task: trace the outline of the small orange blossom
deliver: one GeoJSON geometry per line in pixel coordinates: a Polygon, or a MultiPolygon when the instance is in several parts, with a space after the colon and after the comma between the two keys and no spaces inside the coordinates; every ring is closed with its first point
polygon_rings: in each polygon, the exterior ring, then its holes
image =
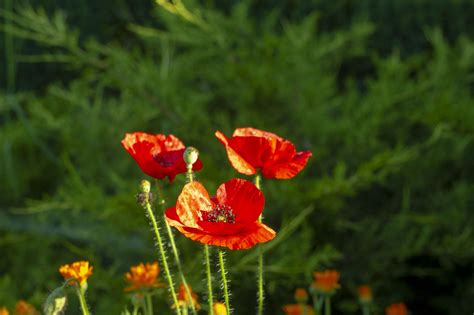
{"type": "Polygon", "coordinates": [[[308,294],[306,290],[303,288],[297,288],[294,295],[295,299],[298,303],[304,303],[306,302],[308,298],[308,294]]]}
{"type": "Polygon", "coordinates": [[[160,272],[159,266],[157,261],[152,263],[147,263],[145,264],[141,263],[138,265],[131,267],[129,272],[125,273],[125,278],[127,282],[131,285],[124,290],[126,291],[133,291],[148,288],[153,288],[164,287],[164,285],[156,280],[160,272]]]}
{"type": "Polygon", "coordinates": [[[330,294],[334,293],[336,289],[340,288],[339,281],[340,273],[334,270],[327,270],[320,272],[315,272],[314,275],[315,280],[312,285],[313,288],[322,293],[326,294],[330,294]]]}
{"type": "MultiPolygon", "coordinates": [[[[78,261],[71,264],[65,264],[60,267],[59,271],[65,280],[72,279],[79,281],[80,287],[84,286],[87,282],[88,277],[92,275],[93,266],[89,266],[89,261],[78,261]]],[[[75,284],[75,282],[72,283],[75,284]]]]}
{"type": "Polygon", "coordinates": [[[392,304],[388,306],[385,310],[386,315],[407,315],[408,313],[406,306],[404,303],[395,303],[397,304],[392,304]]]}
{"type": "Polygon", "coordinates": [[[197,300],[197,294],[195,294],[192,290],[191,286],[188,285],[188,288],[191,295],[191,298],[187,293],[186,287],[182,283],[178,291],[178,297],[177,295],[179,307],[190,307],[191,303],[193,304],[196,310],[200,310],[200,305],[197,300]]]}
{"type": "Polygon", "coordinates": [[[15,305],[15,308],[14,315],[39,315],[40,313],[36,310],[34,306],[30,304],[23,300],[19,300],[15,305]]]}
{"type": "Polygon", "coordinates": [[[1,307],[0,310],[0,315],[9,315],[9,312],[6,307],[1,307]]]}
{"type": "Polygon", "coordinates": [[[359,287],[358,288],[358,294],[360,302],[365,303],[371,302],[372,300],[372,291],[369,285],[363,285],[359,287]]]}
{"type": "Polygon", "coordinates": [[[308,305],[298,304],[291,304],[283,306],[283,310],[286,315],[314,315],[314,311],[312,307],[308,305]]]}

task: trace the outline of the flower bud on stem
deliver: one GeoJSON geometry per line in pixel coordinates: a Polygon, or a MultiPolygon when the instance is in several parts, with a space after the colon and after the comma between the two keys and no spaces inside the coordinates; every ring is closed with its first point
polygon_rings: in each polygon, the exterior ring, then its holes
{"type": "Polygon", "coordinates": [[[199,152],[196,148],[189,146],[191,147],[187,147],[183,154],[183,158],[186,164],[187,172],[187,176],[188,182],[193,182],[194,178],[193,169],[193,164],[198,160],[199,156],[199,152]]]}

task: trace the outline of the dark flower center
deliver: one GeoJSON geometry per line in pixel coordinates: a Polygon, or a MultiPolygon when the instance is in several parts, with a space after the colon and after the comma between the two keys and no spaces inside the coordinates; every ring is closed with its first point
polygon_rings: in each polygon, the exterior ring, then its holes
{"type": "Polygon", "coordinates": [[[174,160],[169,158],[169,157],[163,155],[163,154],[160,154],[153,156],[153,159],[163,167],[169,167],[173,166],[174,162],[174,160]]]}
{"type": "Polygon", "coordinates": [[[231,207],[227,205],[215,205],[212,211],[204,211],[202,212],[203,220],[205,221],[212,222],[216,222],[235,223],[235,215],[233,212],[231,207]]]}

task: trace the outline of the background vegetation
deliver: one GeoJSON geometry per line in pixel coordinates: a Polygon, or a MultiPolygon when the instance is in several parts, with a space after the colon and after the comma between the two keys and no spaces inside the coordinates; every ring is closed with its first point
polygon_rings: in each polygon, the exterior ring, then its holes
{"type": "MultiPolygon", "coordinates": [[[[60,281],[58,265],[80,259],[89,259],[95,267],[90,283],[89,301],[96,314],[118,314],[125,303],[123,274],[132,263],[157,259],[145,217],[133,198],[143,174],[119,144],[125,132],[172,133],[200,149],[204,167],[198,178],[213,190],[224,180],[236,176],[213,132],[218,129],[230,134],[235,127],[250,126],[273,131],[295,142],[299,149],[311,149],[314,155],[305,171],[292,181],[264,181],[267,204],[265,218],[281,235],[267,247],[267,314],[280,314],[282,303],[292,302],[293,288],[310,284],[312,271],[329,267],[341,270],[343,287],[335,298],[335,314],[357,314],[355,287],[363,282],[372,284],[380,314],[388,303],[405,301],[414,314],[470,314],[474,309],[474,193],[474,122],[473,83],[474,79],[473,2],[468,0],[306,1],[218,1],[185,2],[193,15],[188,20],[146,1],[30,1],[31,6],[2,0],[0,46],[0,304],[11,305],[21,297],[39,306],[60,281]]],[[[228,253],[235,314],[253,313],[255,292],[255,251],[228,253]]],[[[204,297],[202,266],[195,260],[199,246],[179,236],[179,241],[193,288],[204,297]]],[[[185,179],[180,178],[166,190],[171,205],[185,179]]],[[[72,302],[67,314],[74,314],[76,305],[72,302]]]]}

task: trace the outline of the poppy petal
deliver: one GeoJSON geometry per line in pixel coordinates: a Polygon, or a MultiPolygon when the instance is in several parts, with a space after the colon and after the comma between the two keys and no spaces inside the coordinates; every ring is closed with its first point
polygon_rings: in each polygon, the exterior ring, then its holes
{"type": "Polygon", "coordinates": [[[176,211],[176,207],[171,207],[165,210],[165,218],[170,226],[174,226],[175,227],[179,226],[183,226],[183,225],[178,216],[176,211]]]}
{"type": "Polygon", "coordinates": [[[234,130],[233,136],[252,136],[268,138],[273,138],[281,140],[283,140],[284,139],[275,134],[270,132],[265,131],[250,127],[245,127],[243,128],[238,128],[234,130]]]}
{"type": "Polygon", "coordinates": [[[263,168],[262,172],[263,176],[267,178],[288,179],[292,178],[298,174],[306,165],[308,160],[313,154],[309,151],[304,151],[296,153],[293,159],[287,162],[283,162],[273,164],[263,168]]]}
{"type": "Polygon", "coordinates": [[[218,188],[216,196],[219,204],[224,204],[231,207],[235,216],[235,220],[239,223],[254,222],[258,219],[264,208],[265,200],[263,193],[252,183],[246,180],[234,178],[224,183],[218,188]]]}
{"type": "Polygon", "coordinates": [[[224,134],[219,131],[215,131],[215,135],[218,139],[225,147],[227,152],[228,158],[230,161],[232,166],[239,172],[246,175],[252,175],[256,173],[256,168],[248,162],[237,152],[229,145],[229,140],[224,134]]]}
{"type": "Polygon", "coordinates": [[[209,196],[208,192],[201,183],[195,181],[185,185],[182,191],[177,200],[176,207],[176,211],[177,215],[182,223],[186,226],[195,228],[199,228],[198,221],[202,220],[201,219],[201,211],[210,211],[213,209],[214,205],[209,196]]]}
{"type": "Polygon", "coordinates": [[[129,134],[127,134],[125,138],[121,141],[122,145],[137,163],[143,172],[148,175],[155,178],[160,179],[164,178],[166,174],[162,172],[162,168],[158,167],[156,162],[153,158],[152,152],[156,146],[153,142],[141,141],[135,142],[136,136],[129,134]]]}
{"type": "MultiPolygon", "coordinates": [[[[278,141],[275,139],[269,139],[261,137],[247,136],[248,137],[235,136],[228,140],[228,147],[232,148],[236,153],[254,168],[259,168],[263,167],[265,162],[270,158],[273,148],[272,142],[278,141]]],[[[242,173],[242,172],[233,165],[238,171],[242,173]]]]}
{"type": "Polygon", "coordinates": [[[202,230],[211,235],[233,235],[237,234],[246,229],[246,227],[241,224],[237,223],[216,222],[200,221],[199,224],[202,230]]]}
{"type": "Polygon", "coordinates": [[[185,227],[181,228],[184,235],[193,240],[198,241],[204,244],[216,246],[226,247],[232,250],[236,250],[247,249],[252,247],[259,243],[263,243],[269,241],[275,237],[276,233],[269,227],[256,221],[251,228],[246,230],[239,234],[233,235],[212,235],[196,229],[185,227]]]}

